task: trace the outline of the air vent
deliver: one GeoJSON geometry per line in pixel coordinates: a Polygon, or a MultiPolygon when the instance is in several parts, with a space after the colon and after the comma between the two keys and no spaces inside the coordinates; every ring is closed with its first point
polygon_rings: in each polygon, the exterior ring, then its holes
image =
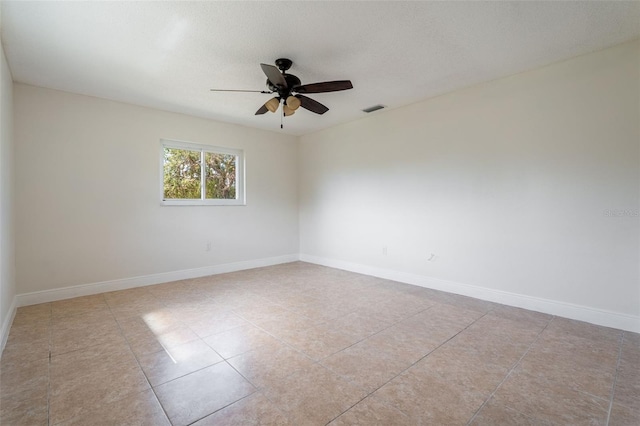
{"type": "Polygon", "coordinates": [[[366,113],[370,113],[384,108],[386,107],[382,105],[377,104],[379,105],[375,105],[368,108],[363,109],[362,111],[366,113]]]}

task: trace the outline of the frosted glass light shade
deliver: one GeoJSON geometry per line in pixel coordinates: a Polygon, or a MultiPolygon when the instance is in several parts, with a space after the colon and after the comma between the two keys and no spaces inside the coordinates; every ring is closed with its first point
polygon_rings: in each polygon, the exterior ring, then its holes
{"type": "Polygon", "coordinates": [[[264,104],[267,109],[271,112],[274,113],[276,112],[278,108],[280,103],[278,99],[275,97],[273,98],[272,98],[264,104]]]}
{"type": "Polygon", "coordinates": [[[285,116],[289,116],[294,114],[295,112],[295,110],[291,109],[287,104],[283,105],[283,111],[285,116]]]}
{"type": "Polygon", "coordinates": [[[290,109],[294,111],[298,109],[300,107],[301,103],[301,102],[297,97],[293,96],[289,96],[286,100],[286,104],[290,109]]]}

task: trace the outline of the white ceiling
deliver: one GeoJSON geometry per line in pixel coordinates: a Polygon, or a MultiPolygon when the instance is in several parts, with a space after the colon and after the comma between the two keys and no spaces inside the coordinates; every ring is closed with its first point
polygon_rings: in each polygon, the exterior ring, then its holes
{"type": "Polygon", "coordinates": [[[287,57],[295,62],[290,72],[306,83],[351,78],[354,90],[309,96],[331,108],[323,117],[303,110],[285,119],[285,133],[300,135],[366,116],[361,109],[380,103],[392,109],[467,86],[524,71],[640,37],[640,2],[609,1],[593,2],[341,2],[89,2],[28,2],[3,0],[2,5],[2,41],[14,81],[214,119],[279,132],[279,114],[252,115],[271,96],[257,93],[211,93],[210,88],[264,90],[266,79],[258,63],[273,63],[276,58],[287,57]]]}

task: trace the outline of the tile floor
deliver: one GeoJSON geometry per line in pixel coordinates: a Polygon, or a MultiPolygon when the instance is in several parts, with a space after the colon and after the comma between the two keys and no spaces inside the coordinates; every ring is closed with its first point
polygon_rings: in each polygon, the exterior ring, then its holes
{"type": "Polygon", "coordinates": [[[0,424],[5,425],[223,425],[227,424],[330,425],[640,425],[640,335],[602,327],[319,266],[298,262],[289,264],[103,294],[20,308],[17,313],[1,361],[0,424]]]}

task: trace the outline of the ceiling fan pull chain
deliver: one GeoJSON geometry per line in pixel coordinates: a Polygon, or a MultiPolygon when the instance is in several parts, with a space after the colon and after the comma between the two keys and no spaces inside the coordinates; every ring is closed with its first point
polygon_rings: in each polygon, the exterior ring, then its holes
{"type": "Polygon", "coordinates": [[[284,108],[281,108],[282,111],[281,116],[281,129],[283,129],[283,122],[284,112],[284,108]]]}

